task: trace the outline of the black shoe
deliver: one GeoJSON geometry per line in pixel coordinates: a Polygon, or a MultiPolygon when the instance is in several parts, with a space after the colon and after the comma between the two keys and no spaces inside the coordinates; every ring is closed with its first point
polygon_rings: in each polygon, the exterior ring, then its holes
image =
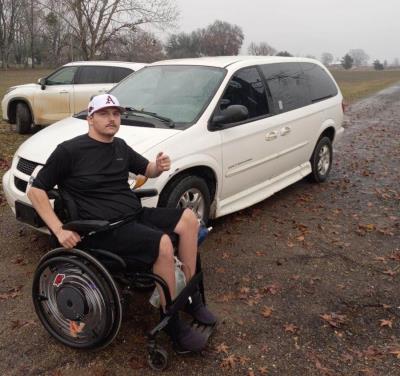
{"type": "Polygon", "coordinates": [[[204,349],[207,343],[207,337],[198,332],[194,331],[191,327],[181,320],[178,313],[175,313],[171,318],[165,328],[165,330],[172,340],[174,344],[175,349],[178,353],[195,352],[199,352],[204,349]]]}
{"type": "Polygon", "coordinates": [[[203,302],[202,297],[199,291],[196,291],[191,297],[191,303],[189,299],[189,301],[186,305],[184,311],[191,315],[194,319],[200,323],[208,326],[215,325],[217,321],[217,319],[213,313],[207,309],[203,302]]]}

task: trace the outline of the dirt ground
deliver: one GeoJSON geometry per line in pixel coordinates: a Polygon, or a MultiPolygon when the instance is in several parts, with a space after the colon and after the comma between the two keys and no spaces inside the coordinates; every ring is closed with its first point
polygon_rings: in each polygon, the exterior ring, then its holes
{"type": "MultiPolygon", "coordinates": [[[[160,339],[170,352],[170,364],[164,375],[384,375],[400,375],[400,140],[400,84],[354,105],[347,111],[345,136],[336,147],[334,166],[328,181],[318,186],[303,180],[253,207],[214,221],[214,230],[202,247],[208,302],[219,318],[219,324],[204,355],[180,357],[174,354],[166,337],[160,339]]],[[[138,294],[129,299],[120,333],[114,342],[104,350],[93,352],[72,350],[63,346],[50,337],[39,323],[33,309],[30,294],[32,275],[39,258],[49,247],[47,238],[17,223],[8,207],[2,206],[0,210],[0,251],[2,259],[0,266],[0,375],[148,375],[155,374],[146,365],[145,333],[156,321],[157,313],[146,304],[147,295],[138,294]]]]}

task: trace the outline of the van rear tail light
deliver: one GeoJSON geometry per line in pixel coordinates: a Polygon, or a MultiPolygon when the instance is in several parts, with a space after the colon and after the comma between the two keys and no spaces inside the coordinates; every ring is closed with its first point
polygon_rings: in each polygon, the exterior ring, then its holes
{"type": "Polygon", "coordinates": [[[347,109],[348,106],[347,103],[346,104],[344,100],[342,100],[342,109],[343,113],[345,113],[347,109]]]}

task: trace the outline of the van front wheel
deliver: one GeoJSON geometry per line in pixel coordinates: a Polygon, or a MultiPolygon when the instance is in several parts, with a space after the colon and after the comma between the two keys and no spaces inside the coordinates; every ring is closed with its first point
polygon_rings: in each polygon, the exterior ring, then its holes
{"type": "Polygon", "coordinates": [[[318,142],[313,152],[312,156],[310,160],[312,171],[310,175],[311,180],[318,183],[322,182],[326,180],[330,172],[332,166],[333,152],[332,144],[331,140],[327,137],[322,137],[318,142]]]}
{"type": "Polygon", "coordinates": [[[194,211],[197,217],[205,223],[207,223],[209,219],[210,207],[210,194],[209,189],[205,181],[200,177],[192,175],[186,175],[166,187],[161,194],[158,206],[162,207],[189,208],[194,211]]]}

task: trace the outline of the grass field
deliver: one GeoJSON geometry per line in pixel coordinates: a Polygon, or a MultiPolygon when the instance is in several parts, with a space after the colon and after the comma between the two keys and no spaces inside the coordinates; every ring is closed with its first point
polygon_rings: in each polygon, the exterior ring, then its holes
{"type": "Polygon", "coordinates": [[[349,104],[373,93],[381,90],[399,81],[400,81],[400,70],[369,71],[356,71],[352,70],[348,71],[338,70],[332,70],[331,72],[340,87],[346,102],[349,104]]]}

